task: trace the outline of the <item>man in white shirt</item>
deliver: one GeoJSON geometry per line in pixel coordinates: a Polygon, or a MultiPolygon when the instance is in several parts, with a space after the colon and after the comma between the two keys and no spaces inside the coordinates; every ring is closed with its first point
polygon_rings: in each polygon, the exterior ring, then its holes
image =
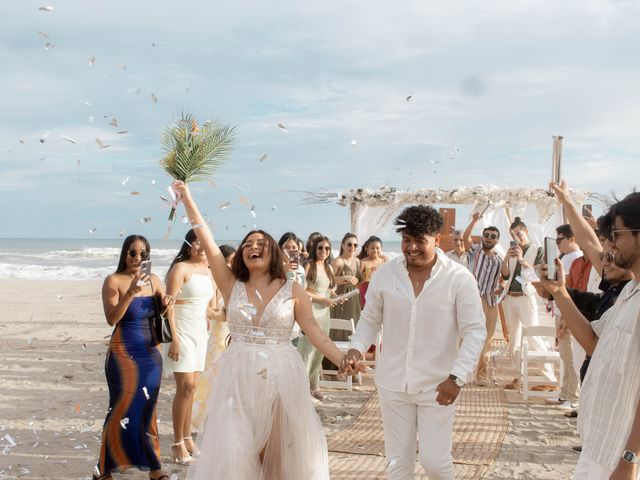
{"type": "Polygon", "coordinates": [[[447,256],[454,261],[468,268],[469,262],[469,254],[465,245],[462,232],[459,230],[454,230],[452,236],[454,245],[454,249],[445,253],[447,256]]]}
{"type": "MultiPolygon", "coordinates": [[[[640,325],[640,199],[640,193],[632,193],[612,206],[600,222],[600,231],[607,239],[608,245],[615,256],[615,264],[632,272],[636,278],[627,283],[613,306],[599,319],[590,324],[572,302],[564,285],[564,273],[561,262],[556,261],[560,280],[556,282],[543,278],[541,285],[553,295],[567,325],[576,339],[592,357],[591,362],[582,387],[580,413],[578,417],[578,429],[583,442],[582,451],[575,471],[574,480],[636,480],[639,476],[638,467],[640,451],[640,325]]],[[[559,198],[570,198],[564,181],[559,184],[550,184],[559,198]]],[[[598,240],[595,236],[589,243],[597,247],[598,240]]]]}
{"type": "Polygon", "coordinates": [[[467,269],[451,260],[438,248],[443,220],[437,210],[427,206],[413,206],[405,209],[396,220],[397,230],[402,236],[402,256],[398,256],[379,267],[369,286],[365,306],[352,339],[348,357],[353,366],[357,366],[383,326],[382,348],[375,373],[383,417],[388,476],[389,480],[406,480],[414,478],[416,454],[416,432],[420,443],[419,460],[431,480],[453,480],[454,474],[451,451],[455,401],[466,381],[472,376],[486,337],[483,313],[475,279],[467,269]]]}
{"type": "MultiPolygon", "coordinates": [[[[559,352],[563,366],[563,376],[559,399],[561,403],[560,407],[564,409],[576,409],[578,405],[580,387],[579,378],[579,371],[585,356],[584,349],[577,343],[568,330],[563,319],[560,311],[556,306],[555,314],[559,352]]],[[[566,224],[556,227],[556,242],[565,274],[569,273],[572,263],[584,255],[577,243],[570,225],[566,224]]]]}

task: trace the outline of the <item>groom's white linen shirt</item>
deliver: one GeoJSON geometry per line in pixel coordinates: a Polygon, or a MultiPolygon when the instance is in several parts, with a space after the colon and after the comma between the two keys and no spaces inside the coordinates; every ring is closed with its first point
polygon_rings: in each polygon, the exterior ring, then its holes
{"type": "Polygon", "coordinates": [[[366,302],[351,341],[351,347],[363,353],[374,343],[378,333],[383,325],[382,345],[375,371],[377,385],[391,391],[414,393],[433,391],[450,373],[466,381],[474,371],[486,338],[485,320],[475,279],[468,269],[448,258],[440,249],[436,249],[437,259],[430,276],[419,295],[415,296],[404,257],[399,256],[381,265],[373,276],[366,295],[366,302]]]}

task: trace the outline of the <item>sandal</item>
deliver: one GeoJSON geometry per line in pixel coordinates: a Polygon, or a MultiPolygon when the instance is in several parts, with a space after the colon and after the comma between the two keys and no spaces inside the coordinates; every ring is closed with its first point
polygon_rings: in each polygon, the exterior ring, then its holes
{"type": "Polygon", "coordinates": [[[189,451],[189,448],[185,446],[190,455],[194,458],[199,457],[201,453],[201,452],[196,446],[192,436],[188,436],[190,437],[184,437],[183,440],[190,440],[193,447],[191,451],[189,451]]]}
{"type": "MultiPolygon", "coordinates": [[[[171,449],[172,447],[172,452],[174,456],[174,462],[180,465],[187,466],[192,465],[193,459],[189,453],[184,457],[180,458],[176,455],[175,447],[185,446],[184,440],[180,441],[180,442],[172,444],[171,449]]],[[[157,478],[153,480],[158,480],[157,478]]],[[[161,478],[163,477],[158,477],[161,478]]]]}

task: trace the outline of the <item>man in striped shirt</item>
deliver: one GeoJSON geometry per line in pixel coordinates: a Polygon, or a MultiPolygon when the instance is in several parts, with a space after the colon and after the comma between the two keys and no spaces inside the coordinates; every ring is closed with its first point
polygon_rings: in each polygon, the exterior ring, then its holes
{"type": "Polygon", "coordinates": [[[469,253],[469,268],[477,281],[486,323],[487,337],[476,370],[476,385],[485,386],[489,385],[487,370],[487,366],[492,339],[499,314],[496,292],[500,278],[500,271],[503,258],[494,250],[499,241],[500,233],[496,227],[490,226],[483,229],[481,243],[472,244],[471,233],[480,216],[479,212],[475,212],[470,223],[465,230],[463,236],[465,247],[469,253]]]}

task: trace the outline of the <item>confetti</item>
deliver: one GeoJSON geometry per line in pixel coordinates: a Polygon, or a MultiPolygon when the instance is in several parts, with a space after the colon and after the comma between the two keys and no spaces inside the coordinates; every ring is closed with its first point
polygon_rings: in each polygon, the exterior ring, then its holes
{"type": "Polygon", "coordinates": [[[150,399],[150,395],[149,394],[146,386],[143,386],[142,389],[144,393],[146,399],[148,400],[150,399]]]}
{"type": "Polygon", "coordinates": [[[261,304],[262,302],[263,304],[263,300],[261,295],[259,291],[256,289],[255,291],[256,295],[258,298],[261,304]]]}
{"type": "Polygon", "coordinates": [[[256,218],[255,208],[255,204],[251,209],[250,212],[254,219],[255,218],[256,218]]]}
{"type": "Polygon", "coordinates": [[[260,162],[262,162],[268,158],[268,153],[267,155],[266,153],[262,155],[259,159],[260,162]]]}
{"type": "Polygon", "coordinates": [[[209,185],[213,188],[217,187],[216,186],[215,182],[213,180],[209,179],[208,181],[209,185]]]}
{"type": "Polygon", "coordinates": [[[54,10],[53,6],[41,6],[37,8],[41,11],[47,11],[49,12],[54,10]]]}
{"type": "Polygon", "coordinates": [[[351,145],[354,149],[357,145],[357,141],[356,140],[352,140],[351,143],[351,145]]]}
{"type": "Polygon", "coordinates": [[[128,175],[121,183],[122,186],[124,186],[129,182],[130,178],[128,175]]]}
{"type": "Polygon", "coordinates": [[[241,196],[240,195],[239,200],[242,205],[249,206],[250,202],[249,199],[243,196],[241,196]]]}
{"type": "Polygon", "coordinates": [[[47,132],[43,133],[39,140],[41,144],[42,143],[46,143],[45,142],[48,138],[50,134],[50,132],[49,131],[45,131],[47,132]]]}
{"type": "Polygon", "coordinates": [[[50,38],[50,37],[48,33],[42,31],[38,31],[37,33],[44,38],[50,38]]]}
{"type": "Polygon", "coordinates": [[[111,122],[110,120],[109,124],[115,127],[118,127],[118,121],[116,117],[112,117],[111,122]]]}
{"type": "Polygon", "coordinates": [[[64,297],[60,294],[57,294],[57,298],[60,300],[64,299],[62,298],[64,297]]]}
{"type": "Polygon", "coordinates": [[[140,223],[148,223],[152,221],[152,217],[144,217],[140,219],[139,218],[140,223]]]}
{"type": "Polygon", "coordinates": [[[77,142],[77,141],[65,135],[61,135],[61,139],[62,138],[73,144],[76,144],[77,142]]]}
{"type": "Polygon", "coordinates": [[[120,130],[122,131],[117,131],[117,134],[128,134],[128,131],[126,130],[120,130]]]}
{"type": "Polygon", "coordinates": [[[278,207],[275,206],[271,207],[271,211],[274,212],[277,208],[278,207]]]}
{"type": "Polygon", "coordinates": [[[264,379],[268,378],[267,377],[267,368],[265,367],[256,373],[259,375],[264,379]]]}
{"type": "Polygon", "coordinates": [[[132,196],[140,196],[140,192],[136,191],[131,191],[130,194],[132,196]]]}
{"type": "Polygon", "coordinates": [[[19,143],[24,144],[25,144],[25,141],[23,139],[19,139],[19,143]]]}
{"type": "Polygon", "coordinates": [[[89,229],[89,234],[93,235],[96,232],[97,228],[98,227],[94,227],[94,228],[89,229]]]}
{"type": "Polygon", "coordinates": [[[49,50],[56,47],[55,46],[55,45],[49,42],[48,42],[44,44],[43,48],[48,51],[49,50]]]}
{"type": "Polygon", "coordinates": [[[126,426],[128,423],[129,425],[129,418],[124,418],[120,420],[120,424],[123,429],[127,429],[126,426]]]}
{"type": "Polygon", "coordinates": [[[109,144],[105,144],[98,138],[96,138],[95,141],[99,147],[101,149],[105,149],[110,147],[110,145],[109,144]]]}
{"type": "Polygon", "coordinates": [[[412,95],[410,95],[406,97],[406,102],[410,102],[412,98],[412,95]]]}
{"type": "Polygon", "coordinates": [[[151,182],[151,185],[154,186],[156,185],[156,181],[154,178],[151,182]]]}
{"type": "Polygon", "coordinates": [[[283,132],[288,133],[288,130],[283,123],[278,123],[278,126],[283,132]]]}
{"type": "Polygon", "coordinates": [[[223,210],[231,206],[231,202],[228,202],[228,201],[219,205],[219,208],[223,210]]]}
{"type": "Polygon", "coordinates": [[[257,311],[256,307],[254,305],[250,304],[242,304],[238,307],[240,311],[240,312],[247,320],[252,321],[253,317],[256,315],[257,311]]]}
{"type": "Polygon", "coordinates": [[[181,219],[181,221],[183,224],[187,224],[189,223],[189,219],[185,216],[183,215],[181,219]]]}
{"type": "Polygon", "coordinates": [[[125,229],[123,228],[121,228],[119,234],[120,237],[123,237],[125,233],[125,229]]]}
{"type": "Polygon", "coordinates": [[[81,411],[81,406],[78,402],[75,406],[75,411],[76,413],[80,413],[81,411]]]}
{"type": "Polygon", "coordinates": [[[88,64],[89,66],[93,66],[94,65],[96,60],[95,56],[93,56],[88,59],[88,64]]]}
{"type": "Polygon", "coordinates": [[[13,438],[10,434],[5,434],[3,438],[5,440],[8,442],[10,447],[14,447],[17,445],[14,439],[13,438]]]}
{"type": "Polygon", "coordinates": [[[156,95],[153,93],[151,93],[151,98],[154,104],[157,104],[158,99],[156,95]]]}

